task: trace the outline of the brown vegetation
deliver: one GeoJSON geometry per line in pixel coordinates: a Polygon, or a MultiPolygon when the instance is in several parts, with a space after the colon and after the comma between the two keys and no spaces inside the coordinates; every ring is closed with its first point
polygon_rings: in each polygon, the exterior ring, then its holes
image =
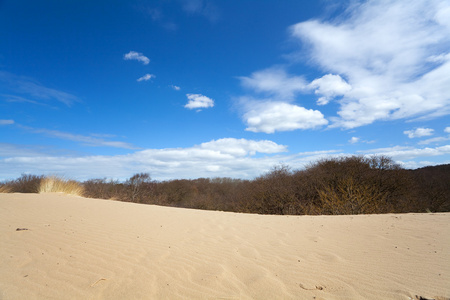
{"type": "Polygon", "coordinates": [[[50,177],[23,175],[18,179],[0,184],[0,191],[9,192],[22,192],[55,191],[82,195],[93,198],[111,199],[130,202],[202,209],[267,214],[289,214],[293,215],[310,214],[365,214],[382,213],[433,212],[450,211],[450,165],[445,165],[414,170],[405,170],[388,157],[380,156],[372,157],[353,156],[324,159],[311,164],[303,170],[293,170],[283,165],[275,167],[267,173],[253,180],[243,180],[227,178],[201,178],[193,180],[174,180],[158,182],[152,180],[148,173],[136,174],[124,182],[102,179],[92,179],[82,183],[50,177]]]}

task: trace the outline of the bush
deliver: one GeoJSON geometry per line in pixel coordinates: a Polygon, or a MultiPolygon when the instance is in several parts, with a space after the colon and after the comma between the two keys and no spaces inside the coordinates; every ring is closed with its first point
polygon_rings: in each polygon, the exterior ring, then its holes
{"type": "Polygon", "coordinates": [[[368,158],[360,156],[353,156],[321,160],[309,166],[306,172],[312,182],[311,186],[316,192],[311,202],[318,207],[321,214],[347,214],[401,212],[407,212],[412,209],[409,204],[415,202],[414,183],[410,175],[390,158],[379,156],[368,158]]]}
{"type": "Polygon", "coordinates": [[[7,188],[10,192],[15,193],[37,193],[42,179],[44,178],[41,174],[41,176],[25,174],[22,174],[21,177],[20,177],[16,179],[5,183],[4,186],[7,186],[7,188]]]}
{"type": "Polygon", "coordinates": [[[105,179],[92,179],[87,181],[83,182],[84,191],[83,196],[91,198],[107,199],[120,200],[125,201],[126,197],[125,189],[124,185],[118,182],[112,180],[108,181],[105,179]]]}

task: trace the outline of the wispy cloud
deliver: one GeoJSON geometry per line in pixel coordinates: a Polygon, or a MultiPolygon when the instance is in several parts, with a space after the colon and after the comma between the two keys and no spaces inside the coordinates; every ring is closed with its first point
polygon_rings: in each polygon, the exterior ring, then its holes
{"type": "Polygon", "coordinates": [[[410,138],[415,138],[427,136],[433,135],[434,130],[430,128],[417,128],[413,130],[404,131],[404,135],[405,134],[410,138]]]}
{"type": "Polygon", "coordinates": [[[77,102],[81,102],[79,98],[69,93],[47,87],[36,81],[28,77],[22,76],[18,76],[14,74],[4,71],[0,71],[0,83],[5,84],[5,89],[21,94],[24,94],[32,98],[32,100],[16,95],[2,95],[8,99],[6,100],[15,101],[19,101],[32,103],[36,104],[40,103],[34,99],[43,100],[55,100],[60,102],[70,107],[77,102]]]}
{"type": "Polygon", "coordinates": [[[450,154],[450,145],[443,145],[445,146],[433,147],[435,148],[429,147],[421,148],[409,147],[405,147],[397,146],[389,148],[383,148],[375,149],[360,151],[358,152],[368,155],[383,155],[391,157],[395,160],[400,161],[411,160],[419,158],[446,155],[450,154]]]}
{"type": "Polygon", "coordinates": [[[347,10],[345,15],[328,22],[317,20],[311,20],[293,25],[290,29],[293,37],[301,41],[307,50],[307,54],[316,65],[331,75],[346,79],[345,84],[340,82],[339,93],[329,94],[317,92],[327,97],[318,99],[318,104],[326,104],[335,96],[343,96],[338,101],[340,107],[337,117],[332,119],[332,127],[352,128],[372,123],[378,120],[413,118],[428,116],[432,118],[450,113],[450,37],[450,3],[445,0],[418,0],[414,1],[400,0],[382,0],[356,2],[347,10]]]}
{"type": "Polygon", "coordinates": [[[219,10],[218,8],[212,1],[208,0],[182,0],[183,6],[184,11],[190,14],[194,14],[199,15],[206,17],[209,21],[214,22],[218,20],[220,16],[219,10]]]}
{"type": "Polygon", "coordinates": [[[271,68],[254,72],[248,77],[239,77],[243,86],[260,93],[266,93],[270,95],[275,95],[277,98],[290,101],[294,100],[294,96],[300,92],[304,91],[307,87],[307,82],[303,77],[290,75],[281,67],[273,67],[271,68]]]}
{"type": "Polygon", "coordinates": [[[18,127],[33,133],[42,134],[49,137],[72,141],[75,142],[79,142],[86,146],[99,147],[110,147],[128,149],[139,149],[139,148],[131,144],[119,141],[110,141],[103,138],[98,137],[98,135],[83,135],[64,132],[56,130],[52,130],[40,128],[35,128],[18,124],[18,127]]]}
{"type": "Polygon", "coordinates": [[[434,137],[436,138],[432,138],[428,139],[418,142],[419,145],[426,145],[434,143],[439,143],[444,142],[450,140],[450,137],[434,137]]]}
{"type": "Polygon", "coordinates": [[[32,100],[20,96],[7,94],[2,94],[4,95],[0,95],[0,96],[4,98],[6,102],[15,103],[30,103],[36,105],[45,106],[53,108],[55,107],[48,105],[48,104],[32,100]]]}
{"type": "Polygon", "coordinates": [[[150,7],[143,5],[138,5],[137,8],[139,10],[145,14],[150,16],[153,22],[154,22],[165,29],[169,31],[176,31],[178,28],[177,24],[170,20],[167,16],[163,11],[162,8],[154,7],[150,7]]]}
{"type": "Polygon", "coordinates": [[[174,85],[170,85],[171,88],[177,91],[179,91],[181,88],[178,86],[174,85]]]}
{"type": "Polygon", "coordinates": [[[137,79],[138,82],[145,81],[147,81],[151,79],[156,77],[155,75],[151,74],[147,74],[137,79]]]}
{"type": "Polygon", "coordinates": [[[0,119],[0,125],[11,125],[15,123],[14,120],[8,119],[0,119]]]}
{"type": "Polygon", "coordinates": [[[124,60],[136,60],[141,62],[145,65],[149,64],[150,60],[149,58],[145,56],[141,53],[133,51],[128,52],[130,53],[124,54],[124,60]]]}
{"type": "Polygon", "coordinates": [[[190,109],[199,109],[213,107],[214,105],[214,100],[206,96],[199,94],[186,94],[186,95],[188,99],[188,103],[183,107],[190,109]]]}

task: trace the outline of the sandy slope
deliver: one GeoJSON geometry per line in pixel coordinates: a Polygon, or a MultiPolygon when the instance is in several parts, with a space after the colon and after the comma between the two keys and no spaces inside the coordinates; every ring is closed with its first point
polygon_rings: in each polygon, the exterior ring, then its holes
{"type": "Polygon", "coordinates": [[[0,194],[0,299],[276,299],[414,299],[416,295],[441,299],[450,298],[450,214],[367,215],[363,216],[270,216],[191,210],[90,199],[59,194],[0,194]],[[17,227],[29,229],[17,231],[17,227]]]}

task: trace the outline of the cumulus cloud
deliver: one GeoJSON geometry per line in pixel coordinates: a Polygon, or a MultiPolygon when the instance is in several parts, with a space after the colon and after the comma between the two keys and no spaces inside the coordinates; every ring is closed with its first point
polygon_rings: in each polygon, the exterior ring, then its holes
{"type": "Polygon", "coordinates": [[[417,128],[413,130],[404,131],[404,134],[408,135],[409,138],[415,138],[427,136],[433,135],[434,130],[429,128],[417,128]]]}
{"type": "Polygon", "coordinates": [[[254,72],[248,77],[240,77],[241,83],[244,87],[249,88],[258,92],[265,92],[269,94],[275,95],[286,100],[292,100],[296,94],[305,90],[308,85],[303,77],[290,75],[281,67],[274,67],[267,69],[254,72]]]}
{"type": "MultiPolygon", "coordinates": [[[[357,2],[347,10],[345,15],[328,22],[317,20],[311,20],[293,25],[290,29],[292,36],[302,41],[312,62],[327,72],[346,79],[347,84],[335,94],[325,92],[317,104],[325,104],[333,97],[343,95],[338,101],[340,107],[337,117],[333,119],[332,127],[352,128],[372,123],[378,120],[388,120],[408,118],[443,116],[450,113],[450,37],[450,3],[445,0],[418,0],[414,1],[400,0],[374,0],[357,2]]],[[[336,92],[332,87],[330,91],[336,92]]]]}
{"type": "Polygon", "coordinates": [[[124,54],[124,60],[136,60],[141,62],[145,65],[149,64],[150,60],[149,58],[145,56],[141,53],[133,51],[128,52],[130,53],[124,54]]]}
{"type": "Polygon", "coordinates": [[[8,119],[0,119],[0,125],[11,125],[15,123],[14,120],[8,119]]]}
{"type": "Polygon", "coordinates": [[[210,98],[206,96],[199,94],[186,94],[187,97],[189,101],[188,102],[184,107],[190,109],[197,109],[213,107],[214,103],[213,99],[210,98]]]}
{"type": "Polygon", "coordinates": [[[245,130],[255,132],[273,133],[276,131],[290,131],[298,129],[313,129],[328,124],[328,122],[320,111],[309,109],[288,103],[268,101],[270,102],[252,102],[252,104],[246,104],[249,106],[248,110],[243,117],[248,126],[245,130]]]}
{"type": "Polygon", "coordinates": [[[137,79],[138,82],[145,81],[147,81],[151,79],[156,77],[155,75],[151,74],[147,74],[137,79]]]}
{"type": "Polygon", "coordinates": [[[323,96],[318,99],[317,104],[320,105],[324,105],[328,104],[331,99],[335,97],[344,95],[351,90],[351,86],[338,75],[328,74],[320,78],[314,80],[307,86],[315,90],[315,94],[323,96]]]}

